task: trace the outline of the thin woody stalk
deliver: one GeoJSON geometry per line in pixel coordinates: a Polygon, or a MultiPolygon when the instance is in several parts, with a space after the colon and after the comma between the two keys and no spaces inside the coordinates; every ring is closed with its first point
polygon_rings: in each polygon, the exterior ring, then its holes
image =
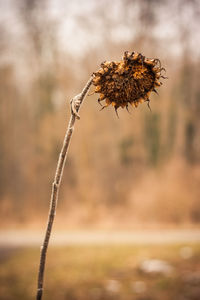
{"type": "Polygon", "coordinates": [[[45,267],[46,257],[49,242],[51,234],[53,224],[56,211],[58,196],[60,184],[62,179],[63,171],[67,155],[67,153],[72,135],[74,128],[75,121],[80,118],[78,112],[83,101],[93,81],[93,77],[91,77],[83,89],[81,93],[74,97],[71,102],[71,115],[68,126],[65,136],[62,148],[60,153],[55,175],[54,180],[52,185],[52,189],[50,205],[46,230],[44,239],[43,244],[41,248],[40,260],[38,276],[38,280],[36,300],[41,300],[43,293],[43,287],[45,267]]]}

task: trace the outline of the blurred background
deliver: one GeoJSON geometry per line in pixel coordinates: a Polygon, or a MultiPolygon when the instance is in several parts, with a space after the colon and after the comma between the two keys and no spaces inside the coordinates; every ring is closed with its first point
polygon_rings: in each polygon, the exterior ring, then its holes
{"type": "Polygon", "coordinates": [[[57,222],[63,221],[64,226],[87,226],[91,224],[99,226],[131,226],[135,223],[150,224],[181,224],[188,223],[197,224],[200,220],[200,191],[199,186],[200,164],[200,119],[200,89],[199,84],[200,68],[199,53],[200,39],[199,27],[200,9],[199,1],[162,1],[152,0],[132,1],[126,0],[106,1],[67,1],[29,0],[12,1],[0,1],[0,124],[0,198],[1,222],[6,225],[12,223],[23,224],[42,221],[46,217],[51,187],[57,161],[70,113],[69,102],[72,97],[80,92],[91,74],[99,68],[101,62],[105,60],[120,60],[125,50],[140,52],[147,57],[159,58],[167,71],[168,80],[164,80],[163,85],[159,90],[159,95],[151,96],[151,113],[145,104],[131,110],[131,116],[121,109],[119,121],[111,108],[101,111],[97,102],[98,94],[88,97],[81,111],[81,121],[77,123],[67,162],[59,200],[57,222]]]}
{"type": "MultiPolygon", "coordinates": [[[[176,230],[177,239],[180,243],[181,230],[190,230],[191,235],[199,228],[200,218],[200,84],[200,4],[198,0],[114,0],[84,0],[65,1],[61,0],[0,0],[0,207],[1,243],[5,240],[11,230],[15,230],[14,235],[17,241],[17,230],[43,230],[46,222],[52,183],[59,153],[70,115],[69,100],[81,91],[91,74],[106,60],[120,60],[125,50],[136,51],[150,58],[159,58],[167,71],[168,80],[163,80],[163,86],[158,89],[159,95],[151,95],[151,112],[144,103],[129,113],[125,110],[119,110],[119,120],[111,106],[101,112],[97,100],[98,94],[87,97],[81,109],[81,120],[77,122],[69,151],[60,192],[55,226],[56,230],[120,230],[124,231],[139,230],[167,230],[168,236],[176,230]]],[[[177,245],[176,238],[168,249],[162,245],[149,250],[144,247],[121,245],[119,240],[120,248],[84,248],[80,257],[78,247],[71,249],[58,248],[51,250],[59,254],[67,266],[73,260],[81,265],[77,269],[77,275],[72,266],[70,281],[74,284],[64,284],[67,275],[51,270],[57,284],[63,285],[58,299],[93,299],[120,299],[121,290],[124,299],[151,299],[200,299],[200,292],[193,282],[200,284],[200,267],[197,262],[200,256],[199,239],[193,239],[193,245],[177,245]],[[176,266],[176,283],[167,277],[157,284],[156,277],[141,277],[141,271],[136,271],[137,262],[147,257],[159,257],[170,259],[176,266]],[[91,282],[92,292],[88,294],[90,273],[93,281],[94,269],[98,268],[97,286],[91,282]],[[124,259],[116,273],[112,269],[116,261],[113,254],[124,259]],[[94,262],[99,260],[99,266],[90,266],[89,259],[95,251],[94,262]],[[84,291],[76,294],[77,284],[84,287],[84,291]],[[64,256],[65,249],[73,256],[71,260],[64,256]],[[117,276],[122,276],[125,286],[123,291],[122,284],[117,276]],[[134,260],[137,251],[143,256],[134,260]],[[87,268],[84,280],[80,275],[87,268]],[[147,289],[153,287],[152,297],[147,289]],[[171,288],[172,294],[168,295],[165,291],[171,288]],[[181,288],[189,284],[187,292],[181,288]],[[136,282],[131,277],[133,268],[136,282]],[[186,269],[188,278],[182,277],[186,269]],[[100,270],[106,265],[109,270],[100,270]],[[101,287],[106,276],[105,287],[101,287]],[[186,280],[192,280],[192,286],[186,280]]],[[[1,249],[2,266],[0,277],[5,284],[0,289],[4,299],[30,299],[34,294],[38,249],[19,250],[18,246],[9,247],[4,245],[1,249]],[[11,281],[16,283],[12,294],[4,287],[11,281]],[[26,265],[28,270],[19,271],[19,262],[26,265]],[[30,282],[25,285],[28,271],[30,282]],[[30,259],[33,265],[28,266],[30,259]]],[[[48,300],[58,296],[51,281],[48,300]]],[[[56,259],[49,268],[56,268],[56,259]]],[[[54,252],[51,259],[57,257],[54,252]]],[[[30,234],[23,239],[31,238],[30,234]]]]}

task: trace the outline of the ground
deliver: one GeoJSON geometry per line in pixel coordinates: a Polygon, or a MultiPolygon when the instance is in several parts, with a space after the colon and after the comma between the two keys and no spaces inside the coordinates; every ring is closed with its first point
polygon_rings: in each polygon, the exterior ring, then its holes
{"type": "MultiPolygon", "coordinates": [[[[200,300],[200,243],[174,244],[136,245],[132,244],[126,245],[107,245],[109,244],[95,245],[53,246],[49,248],[45,278],[44,300],[51,300],[55,299],[64,300],[105,300],[109,299],[138,300],[200,300]],[[148,273],[141,270],[141,263],[148,259],[154,259],[165,261],[170,267],[170,272],[152,272],[148,273]]],[[[1,248],[0,255],[1,262],[0,269],[0,300],[31,299],[35,299],[38,263],[39,259],[39,247],[7,247],[5,246],[1,248]]]]}

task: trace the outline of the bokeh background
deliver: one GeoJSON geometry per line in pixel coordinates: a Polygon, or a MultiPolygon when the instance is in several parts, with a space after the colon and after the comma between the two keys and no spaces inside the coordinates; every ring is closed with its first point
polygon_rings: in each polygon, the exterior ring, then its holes
{"type": "MultiPolygon", "coordinates": [[[[111,106],[101,112],[96,95],[87,97],[81,109],[81,119],[76,125],[66,164],[60,193],[56,219],[56,228],[66,230],[120,230],[151,229],[198,229],[200,221],[200,84],[200,4],[198,0],[113,0],[77,0],[71,1],[57,0],[0,0],[0,215],[1,230],[30,228],[36,230],[43,229],[46,221],[52,182],[60,149],[70,115],[69,100],[81,91],[91,74],[99,68],[101,62],[107,60],[120,60],[125,50],[140,52],[147,57],[160,59],[167,72],[168,80],[163,80],[163,86],[158,90],[159,96],[151,95],[151,113],[146,104],[140,105],[129,114],[124,110],[119,110],[119,120],[111,106]]],[[[142,259],[147,256],[159,257],[158,252],[165,258],[165,251],[168,258],[182,267],[187,264],[186,269],[193,273],[194,281],[200,283],[200,271],[198,264],[200,252],[197,244],[193,250],[191,245],[172,246],[146,251],[127,248],[102,252],[91,248],[80,256],[77,248],[69,254],[77,256],[82,268],[77,267],[77,274],[71,276],[69,282],[65,284],[66,274],[53,272],[57,284],[62,286],[58,299],[88,299],[88,295],[92,299],[132,299],[134,293],[134,299],[200,299],[200,291],[185,292],[181,287],[186,284],[181,275],[185,270],[177,269],[176,283],[168,278],[155,287],[149,278],[139,279],[140,283],[128,285],[132,268],[137,265],[137,259],[127,272],[126,262],[133,261],[136,253],[143,253],[142,259]],[[119,267],[120,271],[105,280],[110,280],[103,293],[100,285],[91,283],[93,291],[88,294],[89,273],[103,266],[113,266],[122,253],[125,259],[119,267]],[[92,267],[86,263],[94,252],[101,255],[94,256],[94,262],[100,260],[99,265],[92,267]],[[185,256],[180,256],[182,246],[191,261],[180,262],[185,256]],[[122,283],[117,282],[121,273],[126,287],[120,296],[122,283]],[[83,281],[78,279],[84,268],[89,269],[83,281]],[[152,296],[145,284],[146,279],[154,288],[152,296]],[[165,290],[173,290],[174,286],[177,293],[169,296],[165,290]],[[160,288],[163,292],[157,295],[155,291],[160,288]],[[76,292],[79,285],[81,293],[76,292]]],[[[3,247],[2,258],[3,263],[0,275],[5,285],[1,289],[4,299],[26,299],[33,297],[35,269],[26,262],[38,262],[37,251],[28,249],[25,255],[18,249],[18,258],[13,248],[3,247]],[[26,269],[22,274],[19,265],[27,265],[31,284],[21,284],[27,280],[26,269]],[[17,282],[12,294],[4,287],[10,281],[17,282]]],[[[52,281],[48,300],[57,295],[52,281]]],[[[58,256],[66,260],[64,248],[53,250],[62,252],[58,256]]],[[[108,269],[103,271],[96,281],[102,280],[108,269]]],[[[52,261],[58,255],[52,255],[52,261]]],[[[52,267],[57,265],[55,260],[52,267]]],[[[65,261],[66,266],[71,262],[65,261]]]]}
{"type": "Polygon", "coordinates": [[[71,1],[30,1],[26,0],[14,1],[1,1],[0,26],[0,98],[1,107],[0,112],[0,171],[0,196],[1,222],[27,223],[42,220],[47,211],[52,180],[70,112],[69,102],[72,97],[81,91],[92,72],[96,71],[103,60],[119,60],[125,50],[138,51],[147,57],[158,57],[167,71],[168,80],[163,80],[163,85],[159,90],[159,95],[151,96],[151,113],[146,105],[142,105],[137,109],[132,109],[131,115],[121,110],[119,121],[111,108],[101,111],[97,101],[98,95],[88,97],[81,112],[81,121],[77,124],[66,167],[58,207],[59,217],[68,226],[108,223],[131,226],[135,223],[149,224],[164,223],[198,223],[200,219],[199,163],[200,159],[200,126],[199,49],[200,39],[199,26],[200,8],[199,1],[127,1],[71,1]]]}

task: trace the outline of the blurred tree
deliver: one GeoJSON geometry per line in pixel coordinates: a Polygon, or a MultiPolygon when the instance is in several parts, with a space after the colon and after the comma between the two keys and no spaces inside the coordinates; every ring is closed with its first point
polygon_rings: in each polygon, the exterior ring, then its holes
{"type": "Polygon", "coordinates": [[[146,147],[147,159],[150,164],[150,165],[155,166],[158,164],[159,160],[160,148],[161,124],[160,115],[157,113],[153,113],[149,114],[146,114],[145,120],[144,137],[144,143],[146,147]]]}

